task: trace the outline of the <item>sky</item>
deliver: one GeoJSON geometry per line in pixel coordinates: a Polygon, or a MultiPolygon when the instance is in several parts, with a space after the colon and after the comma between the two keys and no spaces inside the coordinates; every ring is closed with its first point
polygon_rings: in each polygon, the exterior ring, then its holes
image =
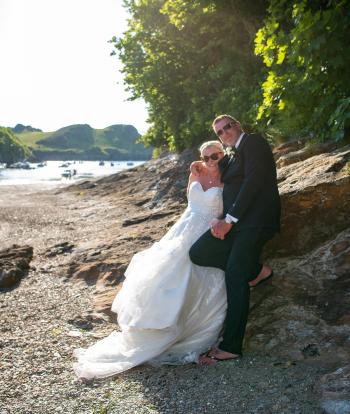
{"type": "Polygon", "coordinates": [[[0,126],[13,127],[18,123],[49,131],[53,131],[72,124],[88,124],[94,128],[103,128],[115,124],[130,124],[135,126],[141,134],[147,131],[147,112],[145,103],[141,100],[135,101],[126,101],[131,93],[125,91],[121,70],[122,66],[117,56],[109,56],[114,46],[107,42],[114,36],[121,36],[127,27],[127,12],[122,6],[122,0],[0,0],[0,126]]]}

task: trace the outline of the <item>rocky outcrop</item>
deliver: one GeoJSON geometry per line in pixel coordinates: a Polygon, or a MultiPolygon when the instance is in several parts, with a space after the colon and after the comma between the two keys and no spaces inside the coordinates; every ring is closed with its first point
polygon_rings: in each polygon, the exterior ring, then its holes
{"type": "Polygon", "coordinates": [[[268,251],[270,256],[287,256],[307,252],[350,226],[350,145],[328,153],[317,155],[300,162],[278,169],[278,177],[282,206],[282,230],[280,235],[274,238],[273,242],[269,245],[268,251]]]}
{"type": "Polygon", "coordinates": [[[27,274],[29,269],[29,265],[33,257],[33,248],[29,246],[23,246],[13,245],[12,247],[0,251],[0,289],[4,289],[13,287],[27,274]]]}
{"type": "Polygon", "coordinates": [[[316,155],[332,151],[337,148],[337,144],[334,142],[328,142],[320,144],[312,144],[308,143],[304,140],[298,140],[296,141],[290,142],[283,144],[279,146],[274,149],[274,155],[276,162],[277,167],[280,168],[294,163],[299,162],[316,155]]]}
{"type": "Polygon", "coordinates": [[[73,244],[69,242],[62,242],[51,247],[45,252],[46,257],[52,257],[63,254],[70,253],[74,247],[74,244],[73,244]]]}
{"type": "Polygon", "coordinates": [[[350,413],[350,365],[347,365],[338,369],[334,372],[324,375],[321,379],[317,387],[317,391],[321,394],[321,405],[325,413],[330,414],[346,414],[350,413]]]}
{"type": "Polygon", "coordinates": [[[252,293],[251,312],[246,337],[246,348],[276,354],[281,354],[293,359],[306,359],[319,358],[333,362],[337,361],[350,360],[350,229],[346,229],[332,240],[325,243],[320,247],[300,257],[274,259],[270,263],[274,269],[275,275],[271,283],[254,288],[252,293]]]}
{"type": "Polygon", "coordinates": [[[157,209],[178,209],[183,207],[186,203],[186,190],[190,163],[194,160],[198,158],[198,151],[186,150],[181,155],[175,154],[169,154],[159,159],[150,161],[141,166],[102,178],[93,182],[87,181],[69,187],[68,191],[80,193],[82,189],[87,190],[86,195],[99,198],[101,197],[113,200],[116,204],[120,204],[124,200],[129,205],[136,206],[138,214],[151,214],[157,209]]]}
{"type": "MultiPolygon", "coordinates": [[[[267,251],[269,264],[274,268],[275,276],[272,281],[256,288],[252,292],[251,312],[246,337],[246,349],[270,354],[283,355],[291,360],[322,360],[337,363],[349,358],[350,284],[350,171],[349,163],[350,147],[343,147],[277,169],[283,209],[282,232],[269,245],[267,251]]],[[[186,181],[190,162],[198,155],[194,152],[188,151],[180,156],[170,155],[125,172],[99,180],[71,186],[69,190],[89,199],[108,200],[120,213],[119,221],[107,224],[108,231],[101,235],[96,235],[96,239],[80,245],[73,252],[68,270],[68,277],[95,286],[94,309],[111,315],[110,306],[122,282],[125,269],[133,254],[148,247],[162,236],[181,214],[186,204],[186,181]]]]}

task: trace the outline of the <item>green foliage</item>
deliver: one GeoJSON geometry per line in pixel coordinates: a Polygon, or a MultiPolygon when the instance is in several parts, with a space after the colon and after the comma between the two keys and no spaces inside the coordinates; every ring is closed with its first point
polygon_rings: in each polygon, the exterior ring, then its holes
{"type": "Polygon", "coordinates": [[[16,162],[21,161],[31,156],[31,153],[28,148],[24,145],[20,143],[20,142],[9,128],[0,127],[0,163],[6,163],[11,164],[16,162]]]}
{"type": "Polygon", "coordinates": [[[30,126],[31,125],[26,126],[22,124],[18,124],[13,128],[11,128],[14,133],[17,134],[15,133],[32,132],[43,132],[40,129],[34,128],[30,126]]]}
{"type": "Polygon", "coordinates": [[[246,129],[254,127],[264,130],[276,141],[283,138],[306,137],[313,141],[330,139],[339,140],[350,130],[350,101],[348,68],[350,61],[349,45],[350,41],[350,2],[346,0],[195,0],[190,2],[183,0],[124,0],[131,17],[128,28],[121,39],[111,39],[124,65],[123,70],[126,87],[131,94],[131,99],[143,98],[148,106],[151,127],[141,140],[160,149],[165,147],[175,150],[191,147],[208,138],[212,134],[210,125],[213,118],[220,113],[229,113],[240,119],[246,129]]]}
{"type": "Polygon", "coordinates": [[[266,1],[221,1],[195,0],[190,2],[183,0],[126,0],[125,4],[131,15],[128,29],[122,38],[112,40],[124,65],[123,71],[126,87],[131,93],[131,99],[144,98],[148,105],[150,129],[142,138],[143,142],[158,147],[166,146],[174,151],[195,145],[208,138],[211,133],[211,121],[219,113],[231,113],[247,124],[254,122],[256,91],[262,78],[262,65],[253,53],[253,40],[257,29],[262,23],[266,8],[266,1]]]}
{"type": "Polygon", "coordinates": [[[305,136],[315,140],[342,139],[350,125],[350,79],[349,75],[350,55],[350,3],[346,0],[315,1],[311,0],[270,0],[269,15],[264,26],[257,32],[255,52],[262,57],[266,68],[265,79],[262,84],[262,98],[257,113],[257,119],[270,130],[274,130],[285,136],[305,136]]]}

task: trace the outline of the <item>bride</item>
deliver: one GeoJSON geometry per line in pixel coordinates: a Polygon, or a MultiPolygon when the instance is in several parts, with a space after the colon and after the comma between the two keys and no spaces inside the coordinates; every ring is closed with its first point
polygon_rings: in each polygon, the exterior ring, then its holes
{"type": "Polygon", "coordinates": [[[73,366],[77,376],[82,379],[102,378],[114,375],[145,362],[153,364],[179,364],[198,362],[199,355],[206,351],[217,342],[226,312],[226,291],[223,271],[217,269],[200,267],[191,263],[188,253],[190,247],[210,226],[211,221],[222,215],[222,186],[217,162],[224,156],[223,146],[217,141],[207,141],[200,148],[202,168],[190,173],[188,185],[188,205],[181,217],[162,238],[148,249],[134,255],[125,273],[126,278],[122,288],[112,303],[112,311],[118,314],[118,323],[122,332],[115,332],[86,349],[76,349],[73,354],[79,359],[73,366]]]}

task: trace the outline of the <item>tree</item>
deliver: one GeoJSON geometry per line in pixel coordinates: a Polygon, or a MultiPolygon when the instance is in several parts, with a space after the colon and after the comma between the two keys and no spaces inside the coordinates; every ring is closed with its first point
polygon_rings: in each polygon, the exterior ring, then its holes
{"type": "Polygon", "coordinates": [[[312,139],[323,140],[331,139],[336,140],[342,139],[350,125],[350,79],[349,75],[350,55],[350,39],[349,35],[350,23],[350,3],[346,0],[331,0],[327,1],[305,0],[270,0],[269,14],[264,26],[257,32],[255,52],[262,57],[266,68],[265,78],[262,84],[262,98],[257,114],[257,118],[261,125],[268,125],[268,130],[287,137],[304,136],[312,139]]]}
{"type": "Polygon", "coordinates": [[[22,160],[30,156],[31,154],[27,147],[21,144],[19,141],[9,128],[0,127],[0,162],[5,163],[11,164],[18,161],[22,160]]]}
{"type": "Polygon", "coordinates": [[[230,112],[248,125],[253,123],[256,110],[257,93],[262,77],[262,64],[253,53],[255,33],[265,17],[266,9],[266,1],[220,1],[196,0],[189,2],[182,0],[127,0],[125,4],[131,16],[128,30],[121,39],[112,38],[124,66],[123,70],[126,85],[131,94],[131,99],[144,98],[148,106],[151,129],[142,137],[143,141],[156,147],[166,146],[174,150],[178,150],[195,145],[208,138],[211,132],[210,123],[217,114],[230,112]]]}

